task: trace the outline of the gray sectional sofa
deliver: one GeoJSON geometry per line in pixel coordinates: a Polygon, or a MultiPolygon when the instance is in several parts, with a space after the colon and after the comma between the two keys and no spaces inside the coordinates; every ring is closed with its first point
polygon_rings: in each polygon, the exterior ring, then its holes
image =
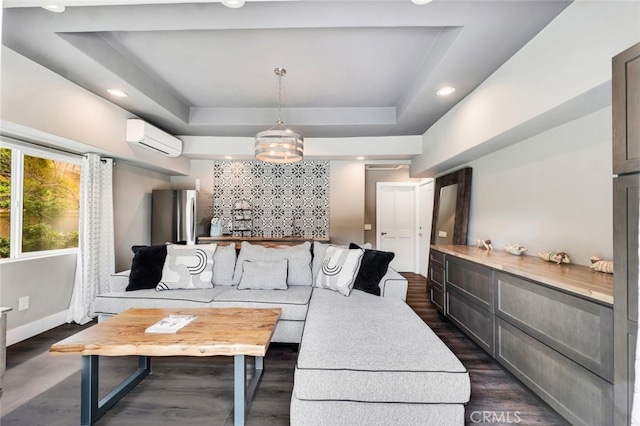
{"type": "MultiPolygon", "coordinates": [[[[129,281],[129,271],[111,275],[111,292],[96,297],[95,312],[101,320],[132,307],[276,307],[283,309],[272,342],[300,343],[291,402],[291,425],[422,425],[427,424],[450,425],[464,425],[464,405],[470,398],[470,382],[468,372],[456,357],[406,303],[407,280],[390,267],[379,282],[380,296],[353,289],[347,298],[339,292],[314,286],[328,245],[316,243],[312,251],[304,245],[310,257],[300,256],[301,251],[289,256],[289,268],[306,261],[306,267],[293,272],[297,283],[282,290],[262,289],[239,289],[238,263],[251,260],[276,259],[282,254],[296,251],[259,248],[244,243],[233,268],[218,264],[218,277],[214,268],[213,288],[161,291],[152,289],[125,291],[129,281]]],[[[228,252],[220,251],[218,262],[231,262],[228,252]]]]}

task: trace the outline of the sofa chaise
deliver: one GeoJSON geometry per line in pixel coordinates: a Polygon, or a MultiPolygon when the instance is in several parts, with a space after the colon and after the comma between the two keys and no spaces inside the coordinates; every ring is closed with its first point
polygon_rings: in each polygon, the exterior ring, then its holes
{"type": "MultiPolygon", "coordinates": [[[[94,309],[100,321],[132,307],[249,307],[282,308],[282,314],[271,341],[278,343],[296,343],[300,345],[295,372],[291,403],[291,425],[370,425],[374,424],[417,425],[421,424],[464,425],[464,405],[470,398],[470,382],[468,372],[456,357],[406,303],[407,280],[387,265],[393,257],[375,250],[341,247],[319,243],[283,248],[267,248],[243,242],[238,253],[234,247],[217,247],[212,253],[212,288],[177,288],[161,291],[154,288],[125,291],[132,283],[137,252],[131,270],[112,275],[110,282],[111,292],[97,296],[94,309]]],[[[164,268],[169,263],[169,253],[164,268]]]]}

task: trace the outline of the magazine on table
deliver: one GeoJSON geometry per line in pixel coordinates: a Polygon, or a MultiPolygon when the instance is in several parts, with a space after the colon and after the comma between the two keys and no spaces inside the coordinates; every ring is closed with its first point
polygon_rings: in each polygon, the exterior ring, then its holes
{"type": "Polygon", "coordinates": [[[189,315],[171,314],[149,327],[144,331],[147,333],[157,333],[166,334],[175,333],[195,319],[198,316],[194,315],[189,315]]]}

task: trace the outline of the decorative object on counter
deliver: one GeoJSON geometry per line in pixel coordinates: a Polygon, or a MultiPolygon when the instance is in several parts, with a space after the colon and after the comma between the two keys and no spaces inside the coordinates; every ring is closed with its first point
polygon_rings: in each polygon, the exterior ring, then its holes
{"type": "Polygon", "coordinates": [[[246,199],[242,199],[234,202],[232,212],[232,235],[235,237],[248,237],[252,236],[253,230],[253,225],[251,203],[246,199]]]}
{"type": "Polygon", "coordinates": [[[564,263],[569,264],[570,260],[569,255],[565,252],[556,252],[550,251],[552,252],[540,253],[539,256],[544,260],[550,262],[555,262],[558,264],[564,263]]]}
{"type": "Polygon", "coordinates": [[[590,259],[591,263],[590,268],[596,271],[611,274],[613,274],[614,270],[614,266],[613,261],[609,261],[603,260],[599,257],[593,255],[590,259]]]}
{"type": "Polygon", "coordinates": [[[222,224],[220,218],[215,218],[215,217],[211,219],[210,231],[210,235],[211,237],[220,236],[222,235],[222,224]]]}
{"type": "Polygon", "coordinates": [[[478,240],[476,241],[478,249],[479,248],[489,250],[493,250],[493,247],[490,239],[485,239],[483,240],[478,240]]]}
{"type": "Polygon", "coordinates": [[[234,209],[239,210],[247,210],[251,209],[251,203],[246,199],[243,199],[235,201],[234,205],[234,209]]]}
{"type": "Polygon", "coordinates": [[[516,256],[520,256],[525,252],[527,251],[527,248],[526,248],[520,244],[513,244],[507,243],[507,244],[504,248],[507,252],[511,254],[516,256]]]}

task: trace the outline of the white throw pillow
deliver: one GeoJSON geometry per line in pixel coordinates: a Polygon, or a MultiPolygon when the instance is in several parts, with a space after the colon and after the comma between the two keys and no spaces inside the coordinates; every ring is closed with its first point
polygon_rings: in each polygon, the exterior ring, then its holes
{"type": "MultiPolygon", "coordinates": [[[[349,245],[335,245],[326,243],[322,243],[315,241],[313,245],[312,277],[314,284],[317,280],[317,278],[320,271],[326,250],[331,245],[342,248],[349,248],[349,245]]],[[[362,244],[358,244],[359,247],[363,249],[371,249],[372,245],[369,243],[364,243],[362,244]]]]}
{"type": "Polygon", "coordinates": [[[349,296],[355,282],[356,277],[359,270],[364,251],[359,249],[352,250],[335,246],[328,246],[325,252],[320,270],[316,279],[315,286],[320,288],[324,288],[339,292],[345,296],[349,296]]]}
{"type": "Polygon", "coordinates": [[[156,291],[178,289],[193,289],[212,288],[213,266],[213,259],[217,244],[197,245],[167,245],[167,256],[163,268],[161,281],[156,287],[156,291]]]}
{"type": "Polygon", "coordinates": [[[287,290],[287,269],[288,261],[284,259],[273,261],[243,261],[243,271],[241,281],[237,287],[241,290],[245,289],[264,290],[287,290]]]}

